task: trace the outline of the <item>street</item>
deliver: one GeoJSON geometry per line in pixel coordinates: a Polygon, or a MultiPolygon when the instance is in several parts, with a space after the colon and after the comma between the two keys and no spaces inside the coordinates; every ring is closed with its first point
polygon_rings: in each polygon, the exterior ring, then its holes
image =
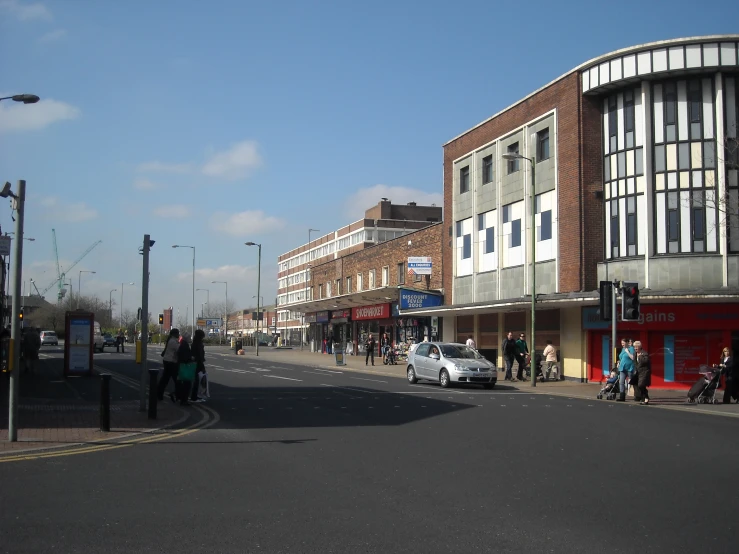
{"type": "MultiPolygon", "coordinates": [[[[329,370],[280,360],[280,352],[238,357],[221,348],[206,352],[212,398],[205,404],[219,415],[205,428],[160,442],[135,443],[116,449],[1,464],[0,551],[5,552],[427,552],[737,552],[739,501],[731,479],[739,461],[738,419],[512,390],[500,385],[490,392],[474,387],[443,390],[433,384],[410,385],[404,379],[338,368],[329,370]]],[[[125,354],[107,353],[94,357],[99,368],[137,379],[138,369],[129,350],[125,354]]],[[[149,347],[150,365],[160,365],[159,346],[149,347]]]]}

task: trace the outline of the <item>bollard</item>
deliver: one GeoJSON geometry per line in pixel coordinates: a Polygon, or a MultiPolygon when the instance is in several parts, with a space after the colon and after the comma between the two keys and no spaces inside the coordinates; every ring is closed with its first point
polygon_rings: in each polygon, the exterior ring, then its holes
{"type": "Polygon", "coordinates": [[[106,432],[110,431],[110,384],[111,374],[101,374],[100,414],[100,430],[106,432]]]}
{"type": "Polygon", "coordinates": [[[149,369],[149,387],[148,410],[148,419],[157,419],[157,382],[158,370],[154,369],[149,369]]]}

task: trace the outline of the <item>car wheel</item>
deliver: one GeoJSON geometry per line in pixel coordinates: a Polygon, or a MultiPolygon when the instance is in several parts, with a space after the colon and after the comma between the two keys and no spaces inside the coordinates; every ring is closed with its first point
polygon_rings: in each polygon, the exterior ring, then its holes
{"type": "Polygon", "coordinates": [[[486,383],[482,386],[487,390],[491,390],[495,387],[495,383],[486,383]]]}
{"type": "Polygon", "coordinates": [[[440,384],[442,388],[448,388],[451,386],[450,377],[448,372],[446,369],[442,369],[440,373],[439,380],[440,384]]]}
{"type": "Polygon", "coordinates": [[[407,371],[407,377],[409,384],[413,384],[417,383],[418,380],[417,380],[413,366],[408,366],[407,371]]]}

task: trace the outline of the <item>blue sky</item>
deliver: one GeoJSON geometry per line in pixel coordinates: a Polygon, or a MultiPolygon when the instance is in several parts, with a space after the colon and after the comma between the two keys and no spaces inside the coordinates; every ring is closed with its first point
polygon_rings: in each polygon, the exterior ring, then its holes
{"type": "MultiPolygon", "coordinates": [[[[620,48],[667,38],[736,32],[739,3],[719,0],[706,9],[696,3],[624,1],[614,5],[581,1],[512,3],[470,2],[257,2],[229,0],[26,1],[0,0],[0,94],[35,93],[43,99],[35,106],[0,102],[0,179],[27,180],[26,237],[23,275],[46,287],[56,277],[51,228],[57,229],[62,270],[96,240],[104,241],[70,272],[76,292],[79,269],[97,271],[83,276],[83,293],[120,300],[121,282],[135,282],[125,288],[124,309],[140,305],[141,259],[137,251],[145,232],[157,241],[151,255],[151,312],[172,305],[183,314],[191,303],[191,251],[170,248],[176,243],[196,246],[197,288],[209,288],[211,303],[223,298],[224,288],[211,280],[229,281],[229,295],[241,308],[254,305],[257,251],[242,244],[246,241],[262,243],[262,294],[269,303],[276,294],[276,257],[306,241],[308,227],[329,232],[358,218],[384,195],[395,202],[442,203],[442,143],[588,59],[620,48]]],[[[2,203],[0,217],[3,233],[13,229],[9,205],[2,203]]],[[[207,294],[197,292],[196,310],[207,294]]]]}

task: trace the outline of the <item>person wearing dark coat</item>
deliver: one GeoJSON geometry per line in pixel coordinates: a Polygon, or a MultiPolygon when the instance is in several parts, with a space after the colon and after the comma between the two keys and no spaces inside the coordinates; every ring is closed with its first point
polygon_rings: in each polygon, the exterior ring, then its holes
{"type": "Polygon", "coordinates": [[[201,373],[205,373],[205,368],[204,364],[205,358],[205,354],[203,341],[205,334],[203,330],[199,329],[195,331],[195,332],[191,347],[190,347],[193,360],[197,363],[196,373],[196,379],[191,389],[190,398],[191,401],[198,401],[198,392],[199,384],[197,379],[197,375],[201,373]]]}
{"type": "MultiPolygon", "coordinates": [[[[159,400],[163,400],[165,391],[170,379],[174,381],[176,393],[178,390],[177,379],[178,371],[177,354],[179,346],[179,342],[180,334],[178,329],[172,328],[170,332],[164,349],[161,354],[163,361],[163,370],[158,385],[157,395],[159,400]]],[[[170,393],[170,398],[174,401],[176,395],[170,393]]]]}
{"type": "MultiPolygon", "coordinates": [[[[189,342],[189,333],[185,332],[181,336],[177,352],[177,359],[178,367],[185,363],[189,363],[193,361],[193,357],[189,342]]],[[[176,383],[178,392],[177,395],[181,405],[185,406],[190,404],[188,398],[192,382],[188,380],[184,381],[179,379],[179,375],[176,383]]]]}
{"type": "Polygon", "coordinates": [[[636,386],[635,395],[635,399],[640,401],[641,405],[649,405],[649,400],[648,387],[651,386],[651,362],[647,353],[642,349],[642,345],[640,341],[634,341],[635,356],[636,386]]]}
{"type": "Polygon", "coordinates": [[[735,365],[729,348],[725,347],[722,351],[720,362],[717,367],[721,369],[722,376],[724,374],[725,382],[723,403],[730,403],[732,397],[739,403],[739,367],[735,365]]]}

